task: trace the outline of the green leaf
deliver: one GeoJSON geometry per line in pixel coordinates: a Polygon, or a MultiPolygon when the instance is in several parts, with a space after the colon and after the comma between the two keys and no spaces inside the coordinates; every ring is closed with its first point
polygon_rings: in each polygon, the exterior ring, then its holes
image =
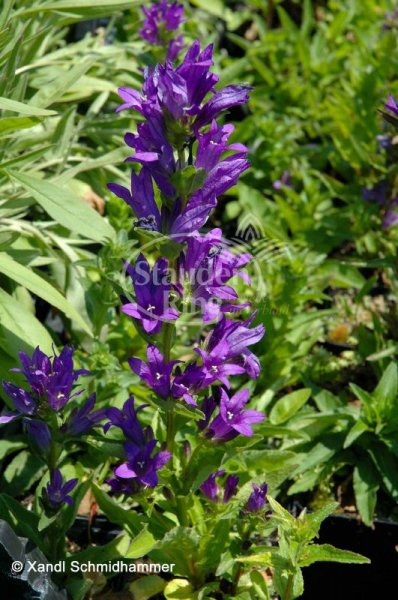
{"type": "Polygon", "coordinates": [[[38,531],[41,532],[48,527],[57,519],[60,517],[56,514],[50,517],[47,516],[44,511],[43,511],[40,517],[38,525],[38,531]]]}
{"type": "Polygon", "coordinates": [[[237,473],[240,471],[246,472],[249,470],[261,471],[267,473],[279,470],[296,461],[296,456],[294,452],[281,450],[250,450],[237,453],[235,449],[231,449],[224,454],[222,463],[222,467],[231,473],[237,473]]]}
{"type": "MultiPolygon", "coordinates": [[[[86,73],[89,68],[93,65],[97,58],[95,55],[77,62],[69,71],[60,73],[58,75],[52,82],[42,87],[30,100],[30,104],[35,107],[44,108],[59,100],[68,89],[86,73]]],[[[42,13],[44,5],[34,7],[42,13]]]]}
{"type": "Polygon", "coordinates": [[[380,406],[384,409],[385,416],[388,417],[389,408],[393,409],[394,403],[398,403],[398,369],[396,363],[391,363],[384,372],[380,381],[379,382],[372,395],[378,402],[380,406]]]}
{"type": "Polygon", "coordinates": [[[29,117],[24,116],[20,117],[9,117],[0,119],[0,135],[4,135],[12,133],[12,132],[33,127],[42,121],[40,118],[34,117],[29,117]]]}
{"type": "Polygon", "coordinates": [[[14,100],[8,98],[0,97],[0,109],[5,110],[16,112],[22,115],[29,116],[40,117],[47,116],[51,116],[58,115],[56,111],[39,108],[14,100]]]}
{"type": "Polygon", "coordinates": [[[331,545],[327,544],[320,545],[316,544],[311,544],[302,551],[299,562],[299,567],[305,567],[317,562],[335,562],[353,564],[369,564],[370,560],[362,555],[346,550],[338,549],[331,545]]]}
{"type": "Polygon", "coordinates": [[[382,477],[383,484],[393,499],[398,501],[398,459],[390,451],[387,447],[381,444],[373,444],[369,450],[375,465],[382,477]]]}
{"type": "Polygon", "coordinates": [[[168,582],[164,590],[164,595],[167,600],[197,600],[197,593],[195,593],[192,586],[187,579],[182,579],[176,578],[168,582]]]}
{"type": "Polygon", "coordinates": [[[96,485],[92,485],[92,491],[100,508],[112,523],[119,525],[129,531],[130,535],[135,536],[142,528],[142,521],[135,511],[123,508],[118,504],[107,494],[96,485]]]}
{"type": "Polygon", "coordinates": [[[366,423],[360,419],[353,425],[353,426],[348,433],[346,438],[344,442],[344,448],[348,448],[351,444],[365,432],[369,430],[369,428],[366,423]]]}
{"type": "Polygon", "coordinates": [[[166,585],[166,581],[157,575],[149,575],[139,579],[135,581],[129,585],[129,591],[132,593],[134,600],[148,600],[154,596],[162,593],[166,585]]]}
{"type": "Polygon", "coordinates": [[[130,545],[125,555],[126,558],[133,559],[139,558],[145,555],[152,550],[156,542],[154,538],[151,533],[147,529],[146,525],[139,534],[132,540],[130,545]]]}
{"type": "Polygon", "coordinates": [[[295,518],[285,509],[273,498],[267,495],[267,499],[275,516],[279,517],[283,521],[288,525],[293,526],[295,522],[295,518]]]}
{"type": "Polygon", "coordinates": [[[23,15],[31,15],[37,13],[42,14],[46,12],[56,12],[69,13],[83,17],[98,17],[111,15],[117,11],[130,10],[134,4],[138,3],[138,0],[96,0],[95,6],[91,0],[60,0],[53,2],[49,2],[45,4],[41,3],[24,9],[23,15]]]}
{"type": "Polygon", "coordinates": [[[254,596],[256,600],[270,600],[270,597],[267,582],[259,571],[254,570],[250,574],[250,579],[255,596],[254,596]]]}
{"type": "Polygon", "coordinates": [[[333,513],[339,505],[335,502],[331,502],[317,510],[312,513],[309,513],[305,515],[306,522],[310,527],[312,531],[312,537],[316,537],[318,535],[320,527],[323,521],[333,513]]]}
{"type": "Polygon", "coordinates": [[[73,491],[73,504],[65,506],[60,516],[62,529],[66,533],[70,528],[73,524],[75,520],[81,503],[84,497],[90,488],[92,483],[91,478],[86,480],[79,483],[77,487],[73,491]]]}
{"type": "Polygon", "coordinates": [[[1,478],[1,488],[5,489],[11,496],[18,496],[22,493],[27,491],[43,474],[45,470],[45,465],[43,460],[38,456],[26,450],[24,450],[16,455],[5,470],[1,478]]]}
{"type": "Polygon", "coordinates": [[[179,526],[170,530],[158,544],[155,551],[151,555],[156,562],[159,551],[160,552],[159,561],[161,563],[165,555],[168,561],[175,564],[174,572],[179,575],[183,576],[190,577],[192,565],[196,563],[199,559],[198,554],[200,543],[200,537],[195,529],[179,526]]]}
{"type": "Polygon", "coordinates": [[[307,388],[304,388],[290,393],[284,396],[277,401],[272,408],[269,415],[269,419],[272,424],[277,425],[285,422],[291,417],[307,402],[311,395],[311,390],[307,388]]]}
{"type": "Polygon", "coordinates": [[[42,298],[76,322],[90,335],[92,335],[91,330],[74,307],[52,286],[46,281],[31,270],[21,265],[5,253],[0,253],[0,272],[22,285],[38,296],[42,298]]]}
{"type": "Polygon", "coordinates": [[[333,259],[327,259],[319,269],[320,274],[327,276],[329,279],[329,285],[347,288],[354,288],[361,289],[365,282],[365,280],[363,276],[355,266],[345,264],[333,259]]]}
{"type": "Polygon", "coordinates": [[[39,179],[31,175],[7,171],[8,175],[15,181],[21,184],[35,199],[50,216],[61,225],[91,240],[102,242],[108,238],[115,239],[115,230],[94,209],[88,206],[85,202],[70,191],[45,180],[39,179]]]}
{"type": "Polygon", "coordinates": [[[21,449],[26,448],[27,444],[26,440],[23,440],[21,436],[14,436],[7,439],[0,439],[0,461],[10,454],[11,454],[21,449]]]}
{"type": "Polygon", "coordinates": [[[360,460],[354,470],[353,479],[353,484],[355,495],[356,505],[363,521],[366,525],[371,526],[373,522],[374,515],[377,499],[377,493],[380,486],[380,480],[377,471],[371,462],[367,460],[360,460]]]}
{"type": "Polygon", "coordinates": [[[0,518],[6,521],[13,529],[17,535],[26,537],[34,543],[40,548],[42,547],[42,538],[38,531],[38,524],[39,520],[38,516],[22,507],[19,502],[6,494],[0,494],[0,518]]]}
{"type": "Polygon", "coordinates": [[[3,334],[8,343],[10,351],[16,358],[19,351],[31,352],[39,345],[42,351],[48,354],[52,352],[52,338],[46,329],[36,317],[22,304],[0,288],[0,325],[3,330],[3,334]]]}

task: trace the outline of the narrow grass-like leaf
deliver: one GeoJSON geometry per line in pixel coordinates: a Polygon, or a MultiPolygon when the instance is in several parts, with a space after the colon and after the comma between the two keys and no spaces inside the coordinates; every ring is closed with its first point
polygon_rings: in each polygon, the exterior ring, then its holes
{"type": "Polygon", "coordinates": [[[7,254],[3,252],[0,255],[0,272],[25,287],[38,296],[42,298],[80,325],[88,334],[92,335],[90,328],[81,317],[77,310],[69,303],[63,295],[45,280],[31,270],[21,265],[7,254]]]}
{"type": "Polygon", "coordinates": [[[35,199],[51,217],[63,226],[89,239],[100,242],[108,238],[112,238],[116,235],[113,229],[97,212],[76,196],[69,189],[65,189],[48,181],[39,179],[31,175],[7,171],[10,177],[15,181],[21,184],[35,199]]]}

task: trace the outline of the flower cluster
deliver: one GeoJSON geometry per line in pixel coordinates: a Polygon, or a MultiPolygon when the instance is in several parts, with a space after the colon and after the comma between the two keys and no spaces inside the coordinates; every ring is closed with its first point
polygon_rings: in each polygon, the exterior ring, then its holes
{"type": "Polygon", "coordinates": [[[131,190],[114,183],[108,184],[109,189],[129,204],[137,218],[136,226],[170,236],[176,240],[183,241],[191,234],[198,231],[206,222],[218,196],[224,193],[237,182],[238,178],[248,167],[247,148],[241,144],[227,144],[228,140],[234,129],[232,125],[219,125],[215,119],[226,109],[248,102],[248,86],[228,86],[218,91],[213,90],[219,78],[210,70],[212,65],[212,45],[202,51],[197,40],[187,52],[182,64],[176,68],[169,62],[159,64],[153,69],[146,69],[142,93],[130,88],[120,88],[119,93],[124,102],[117,110],[134,109],[143,116],[144,121],[138,125],[136,134],[127,133],[124,140],[135,152],[128,160],[138,163],[142,166],[139,174],[132,173],[131,190]],[[163,198],[161,208],[156,204],[153,184],[155,180],[163,198]]]}
{"type": "MultiPolygon", "coordinates": [[[[166,412],[179,402],[201,409],[203,416],[198,425],[203,442],[218,444],[226,443],[240,435],[249,437],[253,435],[252,426],[266,418],[262,413],[247,408],[250,392],[246,389],[231,394],[231,377],[243,374],[256,379],[260,371],[259,360],[250,348],[264,336],[264,325],[253,325],[255,314],[243,321],[235,315],[250,306],[248,302],[241,302],[232,284],[235,276],[250,284],[250,279],[243,269],[252,257],[246,253],[235,254],[223,238],[221,229],[213,229],[205,233],[201,231],[221,195],[237,183],[240,176],[249,166],[246,146],[229,141],[234,129],[232,125],[219,122],[225,111],[248,102],[250,88],[244,85],[230,85],[216,91],[217,75],[212,72],[212,45],[202,49],[195,40],[178,66],[168,56],[165,62],[145,70],[142,91],[121,87],[118,92],[124,102],[116,111],[132,109],[142,115],[136,133],[126,133],[125,142],[135,152],[127,160],[139,165],[132,173],[130,189],[114,182],[107,187],[130,206],[135,217],[135,226],[156,241],[160,254],[153,263],[141,252],[134,262],[123,261],[129,282],[129,292],[122,299],[122,312],[131,317],[138,331],[147,342],[146,359],[134,356],[128,361],[131,368],[150,389],[166,412]],[[192,348],[186,360],[172,359],[173,331],[183,312],[195,315],[208,331],[192,348]],[[166,242],[171,260],[162,255],[162,247],[166,242]]],[[[157,442],[151,428],[141,429],[133,399],[129,399],[121,410],[109,408],[107,429],[113,425],[123,430],[126,462],[116,468],[114,478],[108,481],[113,491],[133,492],[158,484],[157,471],[170,459],[174,438],[173,418],[165,417],[167,432],[167,450],[153,454],[157,442]]],[[[147,18],[141,33],[149,41],[158,45],[164,32],[176,29],[182,17],[179,5],[161,2],[144,11],[147,18]]],[[[238,479],[231,475],[227,477],[222,495],[215,479],[225,474],[222,470],[212,474],[200,489],[212,500],[227,502],[236,492],[238,479]]]]}
{"type": "Polygon", "coordinates": [[[183,35],[173,38],[174,33],[179,27],[184,19],[184,9],[183,5],[176,2],[171,3],[167,0],[161,0],[152,4],[149,8],[143,7],[142,10],[146,18],[141,29],[139,31],[141,37],[152,45],[167,48],[167,59],[171,61],[175,59],[183,47],[183,35]]]}
{"type": "MultiPolygon", "coordinates": [[[[76,435],[88,433],[91,428],[99,424],[105,417],[105,410],[93,410],[95,405],[95,394],[90,396],[81,408],[75,408],[68,414],[66,409],[69,401],[84,391],[75,389],[75,384],[80,376],[90,374],[85,369],[75,370],[73,363],[73,349],[65,346],[59,355],[55,355],[52,359],[45,354],[37,347],[30,358],[24,351],[19,353],[22,368],[11,369],[25,377],[28,390],[7,381],[3,381],[3,388],[13,404],[16,411],[0,417],[0,424],[4,424],[21,417],[22,422],[28,433],[40,450],[46,451],[50,448],[54,428],[54,417],[58,415],[63,421],[57,433],[76,435]]],[[[55,418],[56,427],[58,430],[58,420],[55,418]]]]}
{"type": "Polygon", "coordinates": [[[107,481],[113,492],[133,493],[138,491],[143,487],[155,487],[158,483],[158,470],[166,464],[172,455],[168,451],[161,451],[153,454],[157,441],[154,437],[153,431],[151,427],[142,428],[138,420],[137,414],[147,405],[142,405],[135,410],[134,398],[130,397],[124,404],[122,410],[113,407],[106,410],[109,421],[104,427],[105,432],[112,426],[120,428],[124,434],[126,441],[124,445],[126,456],[126,462],[117,467],[115,471],[115,477],[107,481]]]}

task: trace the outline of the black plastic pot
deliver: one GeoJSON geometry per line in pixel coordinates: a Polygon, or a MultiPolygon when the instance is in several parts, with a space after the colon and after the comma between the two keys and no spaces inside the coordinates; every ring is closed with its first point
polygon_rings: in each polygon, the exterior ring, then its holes
{"type": "Polygon", "coordinates": [[[374,529],[365,526],[353,517],[342,515],[336,515],[327,519],[321,526],[319,543],[328,543],[340,548],[357,552],[371,559],[371,565],[356,565],[333,563],[317,563],[303,570],[305,590],[303,598],[307,600],[377,600],[383,598],[394,598],[396,594],[391,586],[396,577],[396,571],[398,564],[398,556],[396,548],[398,544],[398,522],[383,520],[376,520],[374,529]],[[381,590],[391,588],[387,594],[381,590]]]}

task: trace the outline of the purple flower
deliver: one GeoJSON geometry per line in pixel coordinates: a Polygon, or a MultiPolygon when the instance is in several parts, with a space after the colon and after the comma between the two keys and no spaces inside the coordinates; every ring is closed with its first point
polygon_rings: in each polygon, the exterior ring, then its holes
{"type": "MultiPolygon", "coordinates": [[[[212,474],[204,481],[200,487],[200,489],[205,496],[210,500],[214,502],[220,502],[222,492],[222,488],[216,483],[216,479],[224,475],[226,471],[222,469],[212,474]]],[[[222,501],[225,505],[237,492],[237,486],[239,481],[239,477],[230,475],[226,479],[224,485],[224,491],[222,497],[222,501]]]]}
{"type": "Polygon", "coordinates": [[[36,419],[32,419],[24,418],[23,423],[26,428],[27,433],[42,452],[46,452],[49,448],[51,443],[51,434],[47,424],[43,421],[36,419]]]}
{"type": "Polygon", "coordinates": [[[195,348],[195,352],[200,355],[202,362],[200,369],[202,377],[201,378],[197,385],[198,389],[203,389],[211,385],[217,381],[223,383],[228,389],[230,386],[228,377],[232,375],[237,375],[245,373],[245,367],[233,361],[229,361],[229,347],[228,343],[224,341],[219,343],[210,353],[200,348],[195,348]]]}
{"type": "Polygon", "coordinates": [[[254,513],[258,512],[263,509],[264,505],[266,501],[266,496],[268,488],[267,484],[264,483],[258,486],[254,483],[252,484],[253,490],[248,499],[245,507],[248,512],[254,513]]]}
{"type": "Polygon", "coordinates": [[[144,486],[151,487],[155,487],[158,483],[158,476],[157,471],[167,463],[171,456],[170,452],[164,451],[159,452],[153,456],[151,455],[158,440],[153,439],[142,448],[137,447],[134,443],[125,443],[125,449],[127,457],[127,461],[115,469],[115,475],[122,479],[132,479],[144,486]]]}
{"type": "Polygon", "coordinates": [[[142,7],[142,9],[146,18],[139,32],[142,38],[153,45],[164,46],[169,43],[168,59],[173,60],[177,55],[182,46],[182,35],[175,40],[170,39],[170,34],[178,29],[183,20],[184,6],[175,2],[171,3],[167,0],[162,0],[159,2],[151,4],[149,8],[142,7]]]}
{"type": "Polygon", "coordinates": [[[44,497],[53,509],[59,509],[65,503],[69,505],[73,505],[73,498],[68,494],[74,489],[78,482],[78,479],[71,479],[64,484],[62,475],[59,469],[55,469],[51,474],[50,481],[45,488],[44,497]]]}
{"type": "Polygon", "coordinates": [[[223,317],[217,324],[206,340],[205,345],[205,350],[208,356],[211,355],[216,356],[218,352],[223,353],[226,351],[225,360],[233,359],[232,363],[242,366],[249,376],[253,378],[257,378],[260,370],[259,360],[248,348],[248,346],[256,343],[263,337],[265,330],[262,324],[250,329],[249,326],[255,317],[255,313],[245,322],[234,321],[223,317]]]}
{"type": "Polygon", "coordinates": [[[223,503],[228,503],[231,498],[237,493],[237,486],[239,481],[239,477],[237,476],[229,475],[226,480],[224,488],[223,503]]]}
{"type": "MultiPolygon", "coordinates": [[[[211,421],[207,427],[207,436],[214,440],[225,442],[235,438],[240,434],[250,438],[253,434],[252,425],[264,420],[265,415],[255,410],[244,410],[244,406],[247,404],[249,397],[249,390],[245,389],[238,392],[230,398],[223,388],[220,388],[221,397],[219,410],[219,414],[211,421]]],[[[209,410],[206,419],[210,419],[209,410]]]]}
{"type": "Polygon", "coordinates": [[[398,106],[392,95],[389,95],[387,103],[384,104],[385,108],[392,113],[397,116],[398,116],[398,106]]]}
{"type": "Polygon", "coordinates": [[[234,255],[222,245],[222,233],[220,229],[214,229],[204,236],[195,233],[187,239],[186,249],[179,257],[179,277],[181,282],[177,288],[182,297],[184,290],[184,284],[189,290],[194,308],[199,308],[203,316],[204,323],[217,319],[221,312],[227,312],[240,310],[248,306],[248,303],[240,304],[233,304],[238,297],[236,291],[226,283],[237,274],[247,281],[251,281],[247,275],[239,270],[252,259],[249,254],[234,255]]]}
{"type": "Polygon", "coordinates": [[[154,345],[149,345],[147,349],[147,355],[148,363],[146,363],[140,359],[134,357],[129,359],[128,361],[131,368],[142,380],[146,382],[149,387],[153,389],[154,392],[163,398],[167,398],[171,392],[171,376],[174,365],[182,362],[178,360],[171,361],[166,363],[162,354],[154,345]]]}
{"type": "Polygon", "coordinates": [[[234,130],[234,125],[228,125],[218,126],[217,122],[213,120],[208,131],[202,134],[198,134],[198,146],[195,164],[196,169],[205,169],[207,176],[204,186],[201,190],[205,198],[212,195],[219,196],[224,193],[231,187],[236,184],[240,176],[245,170],[249,168],[250,164],[246,157],[248,152],[246,146],[239,144],[233,144],[227,145],[228,140],[234,130]],[[228,155],[228,157],[221,160],[222,155],[226,152],[233,153],[228,155]]]}
{"type": "Polygon", "coordinates": [[[395,198],[391,203],[383,218],[382,225],[383,229],[388,229],[398,224],[398,210],[393,210],[395,209],[393,208],[398,206],[398,198],[395,198]]]}
{"type": "Polygon", "coordinates": [[[385,180],[381,180],[372,187],[370,188],[364,188],[362,191],[363,197],[365,201],[379,204],[380,206],[384,206],[387,201],[388,189],[388,182],[385,180]]]}
{"type": "Polygon", "coordinates": [[[280,190],[287,187],[288,188],[292,188],[290,171],[286,170],[283,174],[280,179],[276,180],[273,184],[273,188],[276,190],[280,190]]]}
{"type": "Polygon", "coordinates": [[[202,370],[195,365],[197,364],[188,364],[183,373],[179,367],[177,367],[176,372],[172,386],[172,394],[175,399],[182,398],[188,405],[197,406],[197,402],[193,396],[195,388],[196,389],[203,376],[202,370]]]}
{"type": "Polygon", "coordinates": [[[135,479],[124,479],[117,477],[113,477],[105,480],[106,482],[111,488],[110,492],[114,494],[123,494],[132,495],[138,493],[140,490],[140,486],[135,479]]]}
{"type": "Polygon", "coordinates": [[[148,405],[142,405],[135,409],[134,398],[130,397],[124,404],[122,410],[115,407],[112,407],[106,410],[106,414],[110,421],[104,425],[104,432],[106,433],[111,426],[116,426],[122,430],[126,438],[134,443],[138,447],[144,447],[153,437],[152,429],[149,427],[142,429],[137,417],[138,413],[148,405]]]}
{"type": "Polygon", "coordinates": [[[196,130],[212,121],[222,112],[235,106],[246,104],[249,100],[249,93],[252,88],[248,86],[240,85],[230,85],[214,93],[212,97],[200,110],[194,124],[196,130]]]}
{"type": "Polygon", "coordinates": [[[118,110],[133,108],[141,113],[147,121],[138,130],[138,134],[133,141],[137,144],[137,137],[141,137],[141,148],[136,147],[136,152],[146,152],[149,156],[140,156],[147,162],[155,161],[164,151],[165,137],[170,136],[169,143],[175,141],[175,132],[184,133],[188,142],[192,133],[197,133],[201,127],[210,123],[222,112],[229,108],[247,103],[250,88],[246,86],[230,86],[215,92],[214,87],[219,77],[209,71],[213,64],[212,55],[213,48],[211,44],[201,51],[199,41],[196,40],[188,50],[181,65],[175,68],[169,62],[164,65],[158,64],[154,70],[146,69],[142,95],[130,88],[120,88],[119,93],[124,102],[118,110]],[[210,92],[213,96],[203,105],[201,104],[210,92]],[[174,119],[175,123],[170,122],[170,118],[174,119]]]}
{"type": "MultiPolygon", "coordinates": [[[[34,352],[31,358],[23,352],[18,353],[23,368],[16,368],[12,370],[23,374],[26,379],[31,391],[31,395],[41,400],[46,399],[49,405],[53,410],[58,411],[63,408],[70,398],[82,392],[76,392],[72,394],[72,387],[79,376],[88,374],[87,370],[75,370],[73,366],[73,355],[74,349],[65,346],[59,356],[55,355],[52,360],[37,347],[34,352]]],[[[15,400],[15,386],[13,386],[14,395],[11,397],[15,400]]]]}
{"type": "Polygon", "coordinates": [[[96,396],[94,392],[86,401],[81,408],[74,408],[67,422],[61,429],[62,431],[74,434],[75,435],[87,434],[92,428],[98,425],[100,421],[104,420],[107,416],[107,409],[103,409],[93,410],[96,402],[96,396]]]}
{"type": "Polygon", "coordinates": [[[30,416],[36,414],[37,410],[37,402],[27,391],[17,386],[10,382],[3,381],[3,389],[12,401],[17,412],[4,415],[0,417],[0,424],[5,424],[22,415],[28,415],[30,416]]]}
{"type": "Polygon", "coordinates": [[[131,191],[120,185],[112,183],[108,184],[108,189],[121,198],[131,207],[138,220],[136,225],[146,230],[161,231],[160,213],[155,201],[152,180],[151,176],[147,168],[143,168],[137,176],[133,171],[131,177],[131,191]]]}
{"type": "Polygon", "coordinates": [[[157,260],[152,270],[150,269],[149,264],[143,254],[139,254],[136,262],[133,267],[125,261],[126,271],[132,280],[136,299],[136,303],[127,303],[122,306],[122,311],[126,314],[132,317],[141,324],[145,332],[153,334],[158,333],[161,329],[163,322],[176,320],[179,315],[178,311],[168,306],[171,285],[167,277],[167,271],[168,265],[167,260],[161,258],[157,260]]]}

